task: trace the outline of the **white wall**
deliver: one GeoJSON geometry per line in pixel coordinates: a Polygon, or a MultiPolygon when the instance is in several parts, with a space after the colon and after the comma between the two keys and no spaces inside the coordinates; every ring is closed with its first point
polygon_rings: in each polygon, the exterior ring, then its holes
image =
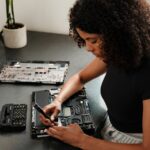
{"type": "MultiPolygon", "coordinates": [[[[28,30],[45,32],[58,33],[64,34],[68,34],[69,28],[68,16],[70,7],[72,7],[73,3],[77,0],[14,0],[15,15],[16,21],[17,22],[21,22],[25,24],[26,24],[28,30]]],[[[0,0],[0,30],[1,30],[6,21],[5,4],[5,0],[0,0]]]]}

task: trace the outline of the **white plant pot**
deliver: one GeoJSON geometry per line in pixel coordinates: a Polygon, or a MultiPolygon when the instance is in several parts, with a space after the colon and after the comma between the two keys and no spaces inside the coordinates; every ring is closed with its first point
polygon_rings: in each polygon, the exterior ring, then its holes
{"type": "Polygon", "coordinates": [[[9,48],[21,48],[27,45],[27,35],[26,26],[24,25],[23,24],[21,28],[13,29],[9,29],[5,27],[3,29],[3,37],[5,46],[9,48]]]}

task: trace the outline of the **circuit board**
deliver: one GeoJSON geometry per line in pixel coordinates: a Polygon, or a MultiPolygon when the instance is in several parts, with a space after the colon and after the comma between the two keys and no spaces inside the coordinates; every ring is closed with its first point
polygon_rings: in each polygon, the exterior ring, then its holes
{"type": "Polygon", "coordinates": [[[33,83],[50,84],[61,84],[63,83],[68,70],[69,64],[69,62],[67,61],[51,61],[47,62],[41,61],[28,61],[26,62],[13,62],[9,63],[2,68],[0,74],[0,81],[4,83],[26,83],[33,83]]]}

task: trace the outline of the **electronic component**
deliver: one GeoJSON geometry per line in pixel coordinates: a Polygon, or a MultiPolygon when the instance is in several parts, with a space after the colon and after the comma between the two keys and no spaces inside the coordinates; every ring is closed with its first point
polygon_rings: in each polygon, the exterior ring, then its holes
{"type": "MultiPolygon", "coordinates": [[[[84,89],[79,92],[75,94],[71,97],[65,102],[63,103],[61,111],[58,116],[57,121],[58,126],[66,126],[72,123],[76,123],[80,125],[80,126],[84,132],[90,135],[94,134],[95,130],[95,127],[90,110],[89,104],[88,100],[86,96],[85,90],[84,89]]],[[[39,120],[39,112],[37,112],[34,106],[36,102],[37,103],[42,107],[52,102],[55,98],[59,92],[60,90],[56,88],[53,89],[37,91],[33,92],[32,97],[33,95],[32,102],[32,109],[31,107],[32,113],[31,134],[32,138],[48,137],[47,133],[44,132],[45,127],[46,128],[39,120]]]]}
{"type": "Polygon", "coordinates": [[[26,121],[27,105],[25,104],[6,104],[4,105],[3,105],[0,116],[0,130],[3,131],[20,131],[25,130],[26,126],[26,121]]]}
{"type": "Polygon", "coordinates": [[[32,83],[51,84],[61,84],[63,83],[67,73],[69,65],[69,62],[67,61],[50,61],[46,62],[42,61],[29,61],[23,62],[13,62],[9,63],[2,68],[0,72],[0,81],[4,83],[32,83]]]}

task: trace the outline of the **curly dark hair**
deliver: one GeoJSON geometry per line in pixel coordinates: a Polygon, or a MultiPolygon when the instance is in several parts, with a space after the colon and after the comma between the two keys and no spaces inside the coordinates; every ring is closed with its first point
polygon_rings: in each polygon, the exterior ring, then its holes
{"type": "Polygon", "coordinates": [[[94,33],[98,34],[103,37],[103,51],[102,55],[104,60],[107,64],[114,64],[120,67],[127,68],[136,68],[141,65],[145,58],[149,58],[150,54],[150,8],[148,2],[145,0],[77,0],[73,7],[70,9],[69,20],[70,26],[69,35],[73,37],[76,42],[77,42],[79,47],[86,45],[84,41],[79,35],[76,30],[77,27],[84,31],[90,33],[94,33]]]}

